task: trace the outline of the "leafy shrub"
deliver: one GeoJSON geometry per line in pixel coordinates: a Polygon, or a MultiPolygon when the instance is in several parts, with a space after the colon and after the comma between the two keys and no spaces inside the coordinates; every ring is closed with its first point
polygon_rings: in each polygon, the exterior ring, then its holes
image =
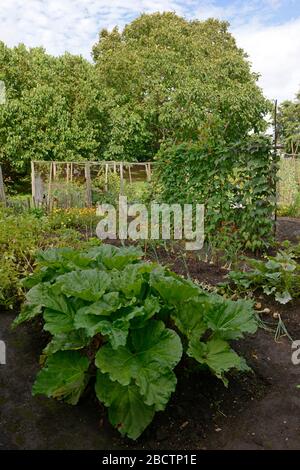
{"type": "Polygon", "coordinates": [[[95,208],[71,208],[67,209],[55,209],[49,214],[48,218],[51,229],[66,228],[71,228],[85,230],[95,233],[95,229],[99,220],[99,217],[97,217],[95,208]]]}
{"type": "Polygon", "coordinates": [[[16,216],[12,210],[1,209],[0,212],[0,245],[1,249],[0,254],[0,304],[8,307],[12,307],[15,301],[22,296],[22,291],[19,283],[19,279],[31,271],[33,262],[33,254],[37,248],[42,247],[42,239],[45,228],[44,221],[39,220],[32,215],[27,214],[16,216]]]}
{"type": "Polygon", "coordinates": [[[134,181],[131,183],[127,180],[124,179],[122,189],[121,186],[121,181],[120,177],[117,173],[109,172],[106,185],[105,171],[102,168],[98,173],[97,177],[93,181],[93,203],[102,203],[117,204],[121,193],[127,197],[129,203],[146,203],[150,201],[151,197],[151,184],[146,181],[134,181]]]}
{"type": "Polygon", "coordinates": [[[299,217],[300,215],[300,186],[299,188],[300,180],[300,160],[293,158],[285,159],[287,158],[282,158],[279,163],[278,180],[277,190],[278,196],[278,214],[282,216],[299,217]]]}
{"type": "Polygon", "coordinates": [[[234,289],[241,293],[247,293],[256,291],[261,288],[266,295],[273,295],[276,301],[282,304],[286,304],[293,299],[300,297],[300,264],[295,260],[296,255],[291,252],[280,250],[275,257],[267,256],[267,261],[252,259],[247,259],[247,264],[251,270],[245,271],[232,271],[228,274],[229,284],[234,286],[234,289]]]}
{"type": "Polygon", "coordinates": [[[74,405],[78,402],[92,376],[95,376],[95,392],[98,400],[107,407],[110,421],[122,434],[137,439],[152,420],[156,411],[164,410],[176,386],[177,381],[174,369],[180,362],[183,353],[191,358],[201,369],[208,369],[226,385],[228,381],[226,373],[232,369],[243,371],[249,370],[246,363],[230,346],[229,341],[242,338],[245,333],[255,333],[257,326],[251,302],[242,300],[234,302],[204,291],[198,286],[155,263],[141,261],[142,252],[136,247],[118,248],[106,244],[83,251],[68,248],[47,250],[39,253],[36,271],[23,282],[28,289],[26,301],[19,316],[14,322],[15,326],[39,316],[43,318],[43,329],[52,336],[43,352],[43,369],[39,372],[33,388],[33,394],[43,394],[74,405]]]}
{"type": "Polygon", "coordinates": [[[93,179],[93,192],[92,190],[93,203],[106,203],[115,204],[118,200],[120,192],[121,186],[121,182],[120,177],[117,173],[109,172],[107,178],[107,182],[106,184],[105,170],[101,168],[98,172],[97,177],[93,179]]]}
{"type": "Polygon", "coordinates": [[[294,218],[300,217],[300,192],[298,192],[295,197],[294,201],[289,205],[284,205],[280,203],[278,207],[278,214],[279,216],[296,217],[294,218]]]}
{"type": "Polygon", "coordinates": [[[163,202],[178,203],[201,203],[205,205],[205,230],[207,239],[211,238],[216,241],[216,233],[219,243],[223,239],[227,244],[231,243],[230,234],[236,234],[243,247],[252,250],[260,249],[273,242],[273,222],[272,218],[275,208],[275,186],[277,167],[277,160],[272,153],[269,139],[262,136],[250,136],[241,142],[229,145],[225,145],[213,143],[184,143],[161,149],[157,156],[157,162],[154,173],[156,184],[157,197],[163,202]]]}
{"type": "Polygon", "coordinates": [[[86,201],[86,189],[84,185],[76,182],[70,182],[60,181],[52,184],[51,194],[51,198],[55,207],[58,208],[65,208],[74,207],[81,208],[85,207],[86,201]]]}
{"type": "Polygon", "coordinates": [[[0,258],[0,305],[4,305],[6,307],[12,307],[16,298],[21,296],[21,289],[19,283],[19,273],[16,267],[14,259],[9,257],[8,255],[1,255],[0,258]]]}
{"type": "Polygon", "coordinates": [[[13,209],[0,209],[0,304],[8,308],[12,308],[19,301],[23,299],[23,290],[20,281],[20,279],[32,272],[34,268],[35,258],[36,251],[47,247],[57,247],[72,246],[78,248],[98,244],[101,242],[97,239],[93,239],[86,243],[81,233],[71,228],[67,228],[65,224],[56,224],[51,215],[49,219],[39,213],[33,213],[29,212],[16,215],[13,209]],[[53,226],[60,227],[53,231],[53,226]]]}

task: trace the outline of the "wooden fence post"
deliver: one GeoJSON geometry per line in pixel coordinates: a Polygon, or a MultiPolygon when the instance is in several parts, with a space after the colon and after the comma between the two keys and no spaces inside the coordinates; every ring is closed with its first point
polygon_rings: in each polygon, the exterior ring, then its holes
{"type": "Polygon", "coordinates": [[[50,165],[49,178],[48,188],[47,203],[48,209],[50,212],[51,198],[52,180],[53,168],[53,162],[51,161],[50,165]]]}
{"type": "Polygon", "coordinates": [[[70,175],[70,165],[71,164],[67,163],[66,174],[66,179],[67,183],[69,183],[70,175]]]}
{"type": "Polygon", "coordinates": [[[35,168],[34,161],[31,161],[31,176],[32,194],[32,204],[34,208],[36,203],[35,199],[36,195],[35,194],[35,168]]]}
{"type": "Polygon", "coordinates": [[[109,168],[107,163],[105,166],[105,190],[107,193],[108,189],[108,174],[109,168]]]}
{"type": "Polygon", "coordinates": [[[56,162],[53,162],[53,181],[57,180],[56,179],[57,169],[56,162]]]}
{"type": "Polygon", "coordinates": [[[4,185],[2,171],[1,164],[0,167],[0,202],[4,202],[3,203],[6,208],[6,202],[7,204],[6,198],[4,185]]]}
{"type": "Polygon", "coordinates": [[[35,176],[35,207],[39,207],[43,204],[43,200],[44,188],[43,181],[40,173],[37,173],[35,176]]]}
{"type": "Polygon", "coordinates": [[[87,163],[85,165],[85,170],[86,188],[86,203],[88,207],[91,207],[92,205],[92,195],[91,178],[90,169],[90,165],[91,164],[87,163]]]}
{"type": "Polygon", "coordinates": [[[131,164],[129,164],[128,167],[129,177],[129,181],[131,185],[132,183],[132,179],[131,168],[131,164]]]}
{"type": "Polygon", "coordinates": [[[150,182],[151,180],[151,167],[149,163],[145,163],[145,168],[147,177],[147,181],[150,182]]]}
{"type": "Polygon", "coordinates": [[[123,167],[123,163],[120,163],[120,194],[123,195],[124,193],[124,178],[123,167]]]}

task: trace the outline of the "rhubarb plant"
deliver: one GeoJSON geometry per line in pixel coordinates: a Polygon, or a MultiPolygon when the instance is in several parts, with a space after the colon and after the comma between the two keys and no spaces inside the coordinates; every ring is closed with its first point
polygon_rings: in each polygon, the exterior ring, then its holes
{"type": "Polygon", "coordinates": [[[187,355],[200,369],[208,369],[227,386],[230,370],[248,371],[245,360],[231,348],[230,341],[240,339],[247,333],[255,333],[257,326],[251,302],[246,300],[234,302],[204,291],[196,284],[179,276],[158,264],[144,261],[140,250],[133,247],[116,247],[105,244],[83,251],[67,248],[49,250],[39,253],[35,272],[24,281],[24,285],[28,290],[25,302],[20,314],[14,321],[14,327],[37,317],[42,319],[43,328],[49,335],[49,341],[41,356],[42,367],[33,386],[33,395],[41,394],[76,405],[89,382],[93,383],[97,399],[107,407],[110,421],[121,433],[136,440],[151,422],[156,412],[164,410],[176,388],[178,367],[183,355],[187,355]]]}

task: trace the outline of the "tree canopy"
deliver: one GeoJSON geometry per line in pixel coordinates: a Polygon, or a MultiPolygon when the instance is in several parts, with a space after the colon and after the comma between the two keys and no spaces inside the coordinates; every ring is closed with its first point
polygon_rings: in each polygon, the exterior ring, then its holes
{"type": "Polygon", "coordinates": [[[284,101],[279,108],[278,121],[278,131],[280,140],[284,147],[286,153],[295,155],[300,153],[300,91],[299,91],[294,101],[284,101]]]}
{"type": "Polygon", "coordinates": [[[13,179],[17,175],[27,174],[30,160],[79,160],[85,158],[96,158],[99,153],[99,147],[102,142],[102,127],[105,121],[101,115],[101,102],[95,76],[93,65],[81,57],[69,54],[56,58],[49,55],[41,48],[28,49],[23,45],[10,49],[0,42],[0,79],[5,82],[7,99],[6,104],[0,106],[0,162],[4,168],[4,173],[13,179]]]}
{"type": "Polygon", "coordinates": [[[250,65],[244,52],[237,47],[235,40],[229,32],[227,23],[212,19],[205,21],[188,21],[172,13],[157,13],[150,15],[144,14],[125,27],[121,33],[116,27],[110,34],[107,30],[100,31],[99,42],[93,47],[93,52],[97,73],[103,86],[110,91],[115,103],[111,118],[111,135],[105,154],[110,157],[120,157],[125,154],[126,158],[151,159],[163,142],[175,142],[216,139],[228,142],[242,138],[251,131],[259,132],[264,129],[264,116],[267,112],[269,105],[256,83],[258,76],[250,71],[250,65]]]}
{"type": "Polygon", "coordinates": [[[206,21],[188,21],[172,13],[156,13],[150,15],[144,14],[129,24],[120,32],[116,27],[110,32],[102,30],[92,52],[94,63],[68,53],[58,58],[48,55],[43,48],[28,49],[23,45],[11,48],[0,42],[0,79],[5,82],[7,93],[6,105],[0,105],[0,162],[4,168],[4,173],[12,176],[26,174],[31,159],[56,160],[152,160],[162,145],[174,144],[184,142],[232,142],[242,139],[250,132],[257,133],[265,129],[264,116],[268,113],[269,105],[257,83],[258,76],[252,72],[246,54],[238,47],[225,22],[211,19],[206,21]]]}

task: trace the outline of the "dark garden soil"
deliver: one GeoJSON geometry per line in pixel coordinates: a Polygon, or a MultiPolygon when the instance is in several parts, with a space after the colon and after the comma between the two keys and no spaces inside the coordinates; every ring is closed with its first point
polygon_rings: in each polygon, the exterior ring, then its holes
{"type": "MultiPolygon", "coordinates": [[[[260,329],[257,334],[235,345],[238,352],[244,355],[254,372],[246,375],[231,375],[228,390],[218,380],[207,374],[193,372],[188,374],[186,364],[177,370],[178,386],[166,410],[157,414],[152,424],[135,443],[121,438],[108,422],[106,412],[95,400],[91,390],[87,390],[79,405],[74,407],[49,399],[31,396],[31,387],[36,373],[39,369],[39,355],[46,343],[39,324],[21,326],[15,331],[9,330],[14,314],[9,312],[0,312],[0,340],[6,341],[7,353],[7,365],[0,365],[0,449],[178,449],[300,449],[300,390],[296,388],[300,381],[300,367],[291,363],[291,341],[286,336],[274,341],[277,319],[272,314],[279,314],[292,339],[300,339],[300,301],[281,306],[265,298],[258,298],[263,308],[268,307],[271,312],[263,317],[271,330],[260,329]]],[[[215,284],[221,281],[227,272],[222,268],[187,258],[189,276],[202,282],[215,284]]],[[[300,220],[284,218],[278,222],[278,240],[289,239],[295,241],[300,232],[300,220]]],[[[186,264],[170,253],[161,254],[160,259],[178,272],[186,275],[186,264]]]]}
{"type": "Polygon", "coordinates": [[[297,242],[300,238],[300,218],[280,217],[278,220],[277,226],[276,235],[278,241],[281,242],[288,239],[292,242],[297,242]]]}

